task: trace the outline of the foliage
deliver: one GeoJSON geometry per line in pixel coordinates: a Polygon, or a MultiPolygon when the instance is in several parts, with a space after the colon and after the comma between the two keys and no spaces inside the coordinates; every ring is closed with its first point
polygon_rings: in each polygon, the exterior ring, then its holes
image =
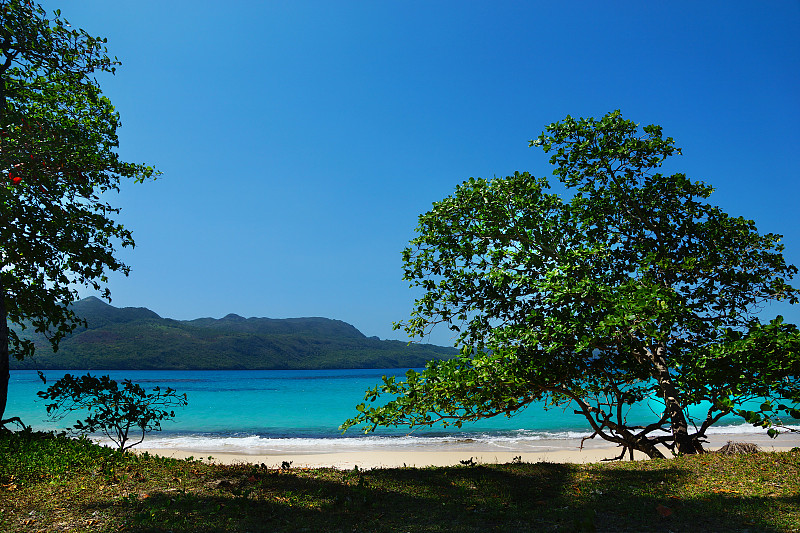
{"type": "Polygon", "coordinates": [[[46,406],[49,415],[58,420],[65,418],[70,412],[87,409],[89,413],[85,420],[78,420],[73,429],[84,434],[102,432],[116,444],[120,452],[142,442],[147,432],[161,430],[161,420],[174,418],[175,412],[170,408],[187,405],[186,394],[178,395],[175,390],[168,388],[162,391],[159,387],[155,387],[152,393],[148,393],[139,385],[127,380],[122,381],[122,387],[108,376],[95,377],[88,374],[78,377],[67,374],[47,389],[38,393],[41,398],[55,402],[46,406]],[[141,432],[139,440],[135,442],[129,442],[129,433],[132,428],[141,432]]]}
{"type": "Polygon", "coordinates": [[[103,96],[94,75],[99,72],[113,73],[119,62],[108,57],[104,40],[71,27],[56,10],[51,20],[40,5],[20,0],[0,0],[0,405],[0,420],[5,408],[9,354],[20,360],[34,354],[34,344],[7,327],[9,323],[46,333],[55,351],[60,340],[80,323],[67,305],[76,299],[78,287],[88,286],[109,296],[105,284],[108,271],[128,272],[128,267],[115,257],[115,245],[134,246],[130,231],[110,218],[120,211],[107,203],[109,191],[117,191],[123,177],[141,181],[155,174],[151,167],[123,162],[117,154],[119,117],[110,101],[103,96]]]}
{"type": "Polygon", "coordinates": [[[228,465],[170,459],[144,454],[122,454],[84,442],[50,435],[10,433],[0,434],[0,456],[12,458],[0,464],[0,531],[171,531],[176,532],[315,531],[433,532],[534,531],[741,531],[760,532],[793,531],[800,527],[800,453],[763,453],[733,456],[712,454],[663,460],[594,464],[523,463],[432,468],[404,468],[346,471],[245,464],[228,465]]]}
{"type": "Polygon", "coordinates": [[[6,432],[0,440],[0,451],[4,459],[0,467],[0,483],[7,483],[12,480],[19,486],[40,483],[44,480],[50,481],[67,479],[77,472],[86,472],[96,468],[98,464],[111,460],[119,454],[111,448],[100,446],[85,438],[71,439],[65,433],[55,434],[27,430],[18,432],[6,432]]]}
{"type": "Polygon", "coordinates": [[[667,176],[657,171],[665,159],[681,152],[657,125],[639,128],[616,111],[598,119],[571,119],[552,124],[531,144],[553,153],[554,174],[572,195],[568,200],[548,192],[549,182],[523,173],[495,180],[471,179],[419,218],[418,235],[404,252],[405,279],[424,290],[403,328],[412,336],[421,337],[440,322],[459,334],[461,358],[429,364],[422,373],[409,372],[404,382],[385,377],[382,385],[368,391],[357,416],[345,423],[345,428],[364,422],[367,432],[379,425],[455,424],[501,414],[509,416],[533,402],[543,401],[550,406],[572,407],[590,423],[593,434],[628,449],[660,457],[659,444],[677,453],[699,453],[707,429],[730,412],[771,430],[800,415],[800,333],[795,325],[784,323],[780,316],[764,324],[757,314],[764,303],[776,300],[798,303],[798,291],[786,282],[798,269],[784,261],[779,234],[759,235],[753,221],[731,216],[705,202],[713,188],[679,173],[667,176]],[[645,425],[627,418],[630,405],[647,402],[655,415],[645,425]],[[747,402],[762,398],[760,410],[747,410],[747,402]],[[689,416],[689,407],[706,410],[698,420],[689,416]],[[387,404],[375,403],[381,394],[393,397],[387,404]]]}

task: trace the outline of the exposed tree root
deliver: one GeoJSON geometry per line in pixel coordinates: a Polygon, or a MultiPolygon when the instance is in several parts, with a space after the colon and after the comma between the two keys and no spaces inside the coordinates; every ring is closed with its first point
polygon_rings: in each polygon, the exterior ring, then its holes
{"type": "Polygon", "coordinates": [[[744,443],[728,441],[726,445],[715,452],[717,453],[725,455],[748,454],[761,452],[760,447],[752,443],[744,443]]]}

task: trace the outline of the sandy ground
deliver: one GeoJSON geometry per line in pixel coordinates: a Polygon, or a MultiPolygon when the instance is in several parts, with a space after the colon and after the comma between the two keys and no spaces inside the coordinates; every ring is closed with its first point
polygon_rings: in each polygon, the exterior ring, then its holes
{"type": "MultiPolygon", "coordinates": [[[[228,464],[245,463],[264,464],[269,467],[280,467],[285,461],[293,467],[331,467],[341,469],[352,469],[357,466],[362,469],[402,467],[451,466],[471,459],[477,463],[509,463],[519,456],[523,462],[584,463],[596,462],[618,456],[621,450],[606,442],[587,441],[581,450],[579,440],[560,440],[556,441],[541,441],[538,451],[489,449],[485,446],[464,444],[448,448],[440,446],[394,447],[388,446],[380,448],[374,447],[367,450],[323,452],[272,451],[268,454],[227,453],[216,451],[142,448],[134,451],[181,459],[192,457],[209,462],[228,464]]],[[[764,451],[786,451],[794,447],[800,447],[800,434],[784,434],[773,440],[764,435],[712,435],[705,447],[709,452],[718,449],[729,441],[755,443],[764,451]]],[[[635,459],[646,459],[646,455],[636,452],[635,459]]]]}

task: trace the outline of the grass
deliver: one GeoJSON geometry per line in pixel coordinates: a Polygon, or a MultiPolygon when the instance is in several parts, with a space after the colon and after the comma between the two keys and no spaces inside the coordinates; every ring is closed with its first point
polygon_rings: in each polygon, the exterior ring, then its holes
{"type": "Polygon", "coordinates": [[[712,454],[658,460],[580,465],[545,463],[339,471],[332,469],[278,469],[246,464],[232,466],[120,453],[87,441],[40,433],[0,433],[0,531],[227,532],[283,531],[334,532],[638,531],[683,531],[800,532],[800,451],[727,456],[712,454]]]}

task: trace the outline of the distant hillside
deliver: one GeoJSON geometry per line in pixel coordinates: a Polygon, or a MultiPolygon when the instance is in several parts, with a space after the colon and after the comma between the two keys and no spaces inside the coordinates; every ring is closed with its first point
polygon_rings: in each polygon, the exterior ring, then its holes
{"type": "Polygon", "coordinates": [[[424,366],[427,360],[450,358],[458,352],[453,348],[368,338],[351,325],[341,321],[324,318],[297,318],[289,319],[245,318],[231,313],[221,319],[203,318],[187,321],[165,319],[147,308],[117,308],[91,296],[74,304],[75,313],[87,320],[88,326],[63,340],[57,353],[53,353],[46,339],[27,330],[22,334],[37,341],[36,361],[11,361],[11,369],[118,370],[141,369],[199,370],[377,368],[407,368],[424,366]]]}

